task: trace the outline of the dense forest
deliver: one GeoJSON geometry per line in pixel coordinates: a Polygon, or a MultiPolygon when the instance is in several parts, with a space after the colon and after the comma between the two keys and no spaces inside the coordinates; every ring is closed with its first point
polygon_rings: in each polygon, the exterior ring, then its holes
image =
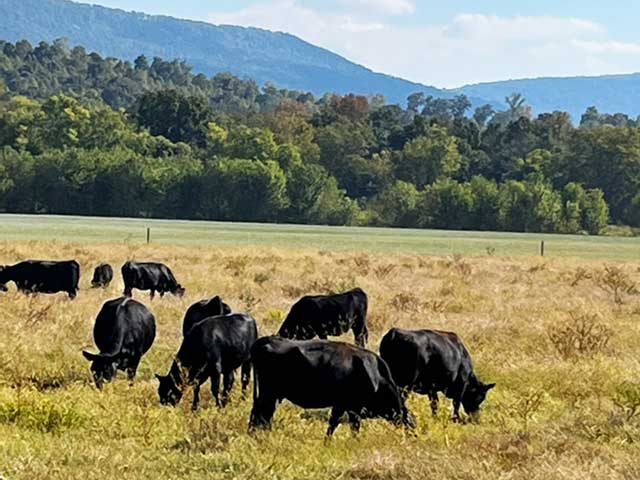
{"type": "Polygon", "coordinates": [[[64,41],[34,45],[0,41],[0,211],[16,212],[309,223],[542,232],[599,233],[608,223],[640,226],[640,131],[636,121],[622,114],[608,115],[589,108],[576,128],[566,112],[545,113],[533,118],[524,98],[516,93],[506,98],[507,110],[496,112],[489,104],[471,111],[471,103],[464,95],[442,100],[417,92],[408,98],[406,108],[386,103],[383,97],[327,94],[318,99],[309,93],[285,90],[224,74],[209,77],[193,74],[185,62],[139,57],[132,63],[87,52],[81,47],[69,49],[64,41]]]}

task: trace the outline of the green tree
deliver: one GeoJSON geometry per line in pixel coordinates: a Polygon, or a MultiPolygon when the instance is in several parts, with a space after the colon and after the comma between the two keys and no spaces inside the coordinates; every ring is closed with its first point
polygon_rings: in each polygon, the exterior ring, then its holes
{"type": "Polygon", "coordinates": [[[426,188],[417,206],[420,226],[427,228],[443,228],[459,230],[469,229],[472,225],[475,199],[469,184],[461,184],[449,179],[445,179],[436,182],[426,188]]]}
{"type": "Polygon", "coordinates": [[[425,136],[416,139],[406,144],[401,154],[397,155],[396,174],[399,179],[412,183],[421,189],[439,179],[445,178],[455,174],[460,167],[462,159],[457,147],[457,140],[448,134],[445,128],[433,126],[425,136]]]}
{"type": "Polygon", "coordinates": [[[238,125],[231,128],[227,139],[224,145],[224,153],[226,157],[233,158],[259,160],[264,161],[275,158],[277,147],[273,134],[270,130],[262,128],[252,128],[242,125],[238,125]]]}
{"type": "Polygon", "coordinates": [[[532,232],[553,232],[561,230],[563,221],[562,212],[562,199],[560,193],[556,191],[547,183],[539,179],[522,182],[510,180],[500,186],[500,224],[503,229],[509,231],[532,232]]]}
{"type": "Polygon", "coordinates": [[[383,225],[395,227],[415,227],[417,222],[417,214],[416,207],[420,196],[419,193],[414,185],[403,181],[397,181],[385,189],[375,200],[373,204],[378,214],[383,225]]]}
{"type": "Polygon", "coordinates": [[[206,99],[201,96],[189,96],[181,93],[177,90],[162,90],[143,94],[138,100],[135,109],[135,117],[140,126],[148,129],[153,136],[160,135],[174,142],[180,142],[191,143],[203,149],[206,145],[209,123],[213,121],[213,113],[206,99]]]}
{"type": "Polygon", "coordinates": [[[288,206],[288,199],[286,195],[286,175],[275,161],[268,161],[241,159],[223,159],[210,166],[203,174],[201,185],[201,199],[200,214],[202,218],[239,221],[272,221],[278,218],[279,214],[288,206]]]}

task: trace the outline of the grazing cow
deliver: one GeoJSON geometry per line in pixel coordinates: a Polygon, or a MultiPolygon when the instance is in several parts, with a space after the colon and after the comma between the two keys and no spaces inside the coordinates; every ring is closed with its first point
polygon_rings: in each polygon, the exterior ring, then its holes
{"type": "Polygon", "coordinates": [[[368,339],[368,332],[366,320],[368,300],[365,292],[360,287],[344,293],[324,296],[306,296],[297,301],[291,309],[277,335],[290,339],[308,340],[317,336],[321,339],[327,339],[327,335],[338,336],[352,329],[354,334],[356,344],[364,348],[368,339]]]}
{"type": "Polygon", "coordinates": [[[153,300],[156,291],[159,292],[161,297],[167,292],[180,296],[184,295],[185,289],[178,283],[170,269],[165,264],[150,262],[140,263],[129,261],[122,265],[121,272],[125,286],[124,291],[125,296],[132,296],[132,290],[135,288],[139,290],[150,290],[150,295],[153,300]]]}
{"type": "Polygon", "coordinates": [[[113,278],[113,270],[110,264],[102,263],[95,268],[93,277],[91,282],[92,288],[106,288],[111,282],[113,278]]]}
{"type": "Polygon", "coordinates": [[[380,354],[390,367],[394,379],[400,388],[429,396],[433,415],[437,413],[438,392],[442,392],[453,401],[455,422],[460,420],[459,408],[461,403],[466,413],[473,419],[477,419],[480,406],[485,399],[487,392],[495,387],[495,383],[485,384],[476,377],[470,355],[459,336],[455,333],[430,330],[420,330],[414,331],[392,328],[383,338],[380,345],[380,354]]]}
{"type": "Polygon", "coordinates": [[[232,310],[218,295],[210,299],[206,299],[195,303],[188,308],[183,321],[183,336],[186,336],[190,329],[197,323],[206,318],[217,316],[230,314],[232,310]]]}
{"type": "Polygon", "coordinates": [[[212,393],[218,407],[222,409],[226,404],[235,379],[235,370],[241,367],[242,390],[245,391],[250,379],[251,367],[250,350],[257,337],[257,328],[255,320],[247,314],[236,313],[227,315],[207,318],[194,325],[185,337],[167,376],[156,375],[159,381],[158,392],[161,404],[176,406],[181,399],[185,388],[191,385],[195,387],[192,409],[198,410],[200,387],[210,377],[212,393]],[[219,398],[220,374],[224,379],[222,397],[219,398]]]}
{"type": "Polygon", "coordinates": [[[75,261],[49,261],[27,260],[11,266],[0,267],[0,285],[5,286],[3,290],[7,292],[6,283],[13,281],[20,292],[27,293],[44,293],[51,294],[65,291],[72,300],[77,294],[80,275],[80,265],[75,261]]]}
{"type": "Polygon", "coordinates": [[[128,378],[132,383],[135,376],[141,358],[152,346],[156,333],[155,319],[152,313],[142,304],[128,297],[122,297],[105,302],[96,319],[93,332],[94,340],[100,351],[99,355],[83,350],[84,357],[92,363],[91,368],[96,385],[100,389],[105,382],[109,382],[116,376],[117,370],[126,370],[128,378]]]}
{"type": "Polygon", "coordinates": [[[250,430],[260,427],[269,427],[278,403],[285,399],[303,408],[332,408],[327,436],[331,436],[337,427],[343,414],[347,413],[352,430],[357,433],[362,418],[383,418],[395,423],[414,428],[416,420],[405,405],[400,391],[394,382],[388,367],[382,358],[370,351],[345,343],[322,340],[295,341],[276,336],[260,338],[252,348],[251,353],[254,370],[254,400],[249,426],[250,430]]]}

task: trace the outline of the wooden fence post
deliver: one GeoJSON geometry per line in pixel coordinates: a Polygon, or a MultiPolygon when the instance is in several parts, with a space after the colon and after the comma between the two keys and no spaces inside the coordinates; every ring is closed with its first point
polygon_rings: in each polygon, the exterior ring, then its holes
{"type": "Polygon", "coordinates": [[[545,244],[544,240],[541,241],[540,252],[541,256],[544,256],[545,252],[545,244]]]}
{"type": "Polygon", "coordinates": [[[151,228],[147,227],[146,232],[146,241],[148,245],[150,242],[150,229],[151,228]]]}

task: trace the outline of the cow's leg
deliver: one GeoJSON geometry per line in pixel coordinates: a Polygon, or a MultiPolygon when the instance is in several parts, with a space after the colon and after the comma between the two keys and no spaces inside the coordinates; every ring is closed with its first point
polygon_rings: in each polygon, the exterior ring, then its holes
{"type": "Polygon", "coordinates": [[[153,299],[154,299],[155,295],[155,290],[153,289],[151,289],[150,294],[150,298],[153,299]]]}
{"type": "Polygon", "coordinates": [[[161,298],[163,298],[165,293],[164,291],[160,291],[159,293],[161,298]]]}
{"type": "Polygon", "coordinates": [[[230,395],[235,379],[235,372],[233,370],[223,375],[223,390],[222,394],[221,403],[222,407],[226,406],[229,400],[230,395]]]}
{"type": "Polygon", "coordinates": [[[76,290],[72,290],[68,292],[67,292],[70,299],[75,299],[77,295],[77,291],[76,290]]]}
{"type": "Polygon", "coordinates": [[[246,390],[250,382],[251,373],[252,365],[251,360],[248,360],[242,364],[241,371],[241,378],[242,390],[243,398],[246,398],[246,390]]]}
{"type": "Polygon", "coordinates": [[[129,364],[126,369],[127,377],[131,385],[132,384],[133,384],[137,371],[138,366],[141,359],[139,358],[131,358],[129,364]]]}
{"type": "Polygon", "coordinates": [[[276,399],[263,395],[254,399],[254,403],[252,409],[250,417],[249,430],[252,431],[258,428],[270,428],[272,419],[276,409],[277,403],[276,399]]]}
{"type": "Polygon", "coordinates": [[[368,340],[368,330],[366,324],[366,319],[359,318],[354,321],[353,330],[355,342],[359,347],[365,348],[368,340]]]}
{"type": "Polygon", "coordinates": [[[454,412],[452,420],[457,423],[462,421],[461,420],[461,419],[459,411],[461,403],[461,399],[457,398],[453,400],[454,412]]]}
{"type": "Polygon", "coordinates": [[[219,409],[222,406],[219,397],[220,378],[220,374],[218,371],[214,371],[210,377],[211,383],[211,390],[217,406],[219,409]]]}
{"type": "Polygon", "coordinates": [[[351,412],[348,412],[348,417],[352,432],[354,435],[359,433],[361,425],[361,421],[360,416],[355,413],[351,412]]]}
{"type": "Polygon", "coordinates": [[[318,338],[322,340],[327,340],[328,336],[323,332],[324,333],[318,333],[318,338]]]}
{"type": "Polygon", "coordinates": [[[132,288],[125,286],[125,288],[123,292],[124,296],[128,297],[132,297],[132,288]]]}
{"type": "Polygon", "coordinates": [[[201,385],[199,381],[197,381],[194,388],[193,402],[192,405],[192,411],[196,411],[198,408],[200,397],[200,387],[201,385]]]}
{"type": "Polygon", "coordinates": [[[345,409],[340,407],[334,406],[331,411],[329,422],[329,426],[327,432],[327,440],[330,439],[333,434],[338,426],[341,418],[345,412],[345,409]]]}
{"type": "Polygon", "coordinates": [[[438,394],[437,392],[432,390],[433,391],[429,391],[428,395],[430,400],[430,404],[432,412],[432,415],[435,416],[437,415],[438,405],[438,394]]]}

